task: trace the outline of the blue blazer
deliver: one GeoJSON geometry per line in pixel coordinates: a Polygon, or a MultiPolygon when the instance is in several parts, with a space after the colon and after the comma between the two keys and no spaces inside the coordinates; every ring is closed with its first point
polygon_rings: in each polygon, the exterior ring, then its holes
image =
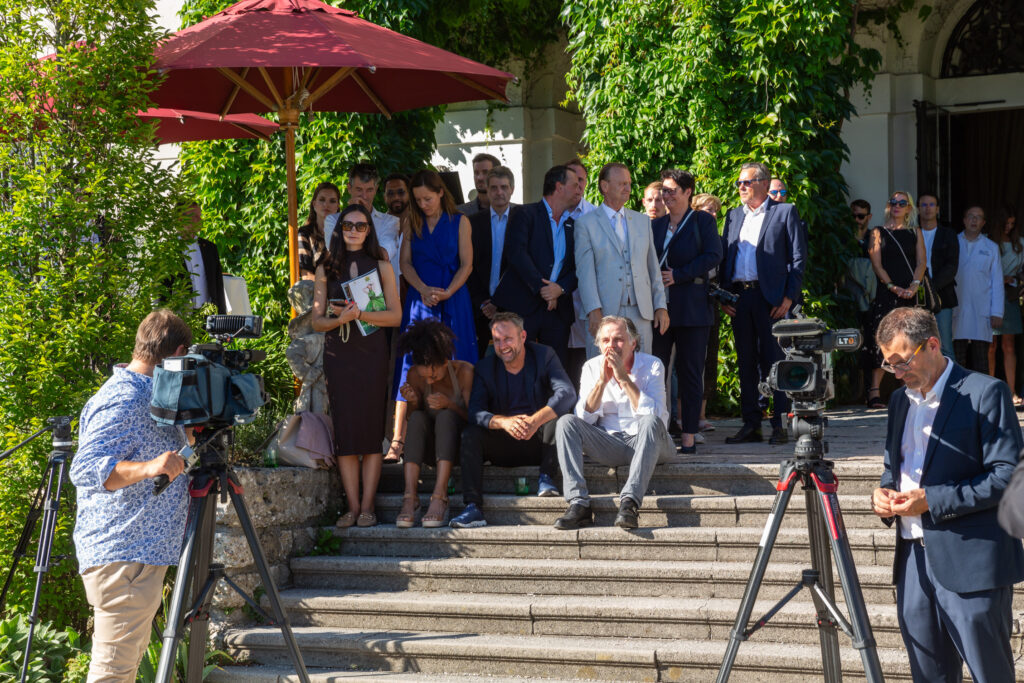
{"type": "MultiPolygon", "coordinates": [[[[997,522],[997,507],[1010,479],[1024,444],[1008,386],[1001,381],[954,364],[943,391],[926,451],[921,481],[930,509],[922,515],[924,548],[931,568],[940,584],[952,591],[964,593],[1011,585],[1024,579],[1024,550],[1019,540],[1011,538],[997,522]]],[[[904,386],[890,398],[882,487],[898,490],[900,482],[901,442],[910,403],[904,386]]],[[[899,566],[894,566],[894,583],[898,578],[899,566]]],[[[896,518],[888,518],[885,523],[892,525],[896,518]]]]}
{"type": "MultiPolygon", "coordinates": [[[[485,211],[480,211],[469,217],[473,250],[473,269],[467,281],[474,312],[478,311],[483,302],[491,298],[489,290],[492,256],[491,213],[489,209],[485,211]]],[[[510,205],[506,226],[506,239],[503,245],[501,263],[499,272],[503,273],[506,267],[505,250],[507,243],[508,224],[511,224],[513,213],[519,209],[519,205],[510,205]]]]}
{"type": "MultiPolygon", "coordinates": [[[[756,256],[757,273],[761,292],[767,303],[774,307],[782,302],[783,297],[789,297],[794,304],[800,301],[807,249],[805,227],[795,207],[791,204],[775,202],[769,198],[757,245],[756,256]]],[[[734,277],[741,228],[744,218],[743,205],[732,209],[727,213],[723,233],[725,257],[721,273],[722,287],[728,288],[734,277]]]]}
{"type": "MultiPolygon", "coordinates": [[[[549,279],[554,263],[554,251],[552,231],[548,214],[543,201],[524,205],[510,215],[505,238],[504,255],[507,266],[491,300],[500,309],[516,312],[525,318],[548,306],[539,293],[544,284],[541,279],[549,279]]],[[[565,224],[566,254],[557,282],[565,291],[557,302],[556,313],[566,325],[571,325],[575,319],[571,293],[578,287],[574,255],[573,222],[570,217],[565,224]]]]}
{"type": "MultiPolygon", "coordinates": [[[[525,347],[525,363],[521,372],[525,373],[526,386],[532,389],[532,411],[536,412],[546,405],[551,407],[559,417],[570,412],[576,403],[577,397],[573,385],[553,349],[540,343],[528,342],[525,347]]],[[[509,415],[510,399],[506,392],[506,383],[500,379],[508,373],[502,361],[493,353],[482,358],[474,369],[474,376],[468,410],[471,423],[487,428],[491,418],[495,415],[509,415]]]]}
{"type": "Polygon", "coordinates": [[[690,209],[683,221],[684,227],[673,235],[668,245],[668,256],[663,260],[665,249],[665,236],[671,219],[667,214],[652,222],[653,238],[658,259],[662,265],[660,270],[671,269],[674,282],[667,290],[668,303],[667,308],[672,326],[709,326],[713,324],[715,312],[708,295],[708,272],[720,264],[723,256],[723,247],[717,231],[717,224],[714,218],[706,212],[690,209]],[[696,277],[704,281],[699,284],[693,283],[696,277]],[[700,245],[698,250],[698,233],[700,245]]]}

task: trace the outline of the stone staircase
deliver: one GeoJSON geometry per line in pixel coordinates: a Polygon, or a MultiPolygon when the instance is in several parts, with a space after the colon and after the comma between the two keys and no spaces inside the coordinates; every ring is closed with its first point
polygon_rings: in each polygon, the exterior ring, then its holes
{"type": "MultiPolygon", "coordinates": [[[[292,586],[281,593],[313,681],[572,681],[714,681],[774,495],[778,465],[792,450],[754,445],[742,456],[720,442],[731,429],[725,425],[697,457],[658,467],[640,514],[641,528],[629,532],[611,526],[624,469],[587,468],[598,526],[577,531],[557,531],[550,525],[566,508],[562,498],[517,497],[513,492],[514,477],[529,476],[535,491],[536,469],[487,470],[485,510],[490,526],[476,529],[397,529],[393,523],[401,502],[401,467],[386,466],[377,506],[381,526],[335,531],[342,543],[339,556],[295,557],[291,562],[292,586]]],[[[898,629],[891,575],[894,536],[869,513],[868,500],[881,468],[880,448],[871,455],[863,454],[863,440],[881,440],[884,417],[857,426],[856,438],[840,448],[847,456],[837,460],[841,504],[886,681],[911,681],[898,629]]],[[[822,679],[815,611],[809,595],[804,591],[740,648],[730,681],[804,682],[822,679]]],[[[276,627],[235,627],[224,633],[225,647],[241,664],[212,673],[209,681],[297,681],[276,627]]],[[[793,496],[752,616],[759,617],[799,581],[801,570],[810,566],[803,495],[793,496]]],[[[864,681],[860,656],[840,633],[844,681],[864,681]]],[[[1014,652],[1024,651],[1019,623],[1015,624],[1014,652]]],[[[1015,596],[1015,616],[1024,611],[1024,592],[1015,596]]],[[[462,510],[461,496],[452,496],[452,510],[462,510]]],[[[422,491],[431,490],[430,470],[426,470],[422,491]]],[[[1024,680],[1024,665],[1018,664],[1018,680],[1024,680]]]]}

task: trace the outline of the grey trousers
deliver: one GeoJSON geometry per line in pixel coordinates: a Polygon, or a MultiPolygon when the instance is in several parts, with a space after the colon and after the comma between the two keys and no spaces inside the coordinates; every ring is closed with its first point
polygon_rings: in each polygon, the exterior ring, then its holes
{"type": "Polygon", "coordinates": [[[583,473],[583,461],[584,453],[590,460],[612,467],[629,465],[629,475],[620,493],[620,499],[631,498],[639,507],[647,490],[649,481],[658,462],[669,458],[676,450],[663,422],[655,415],[646,415],[638,418],[639,429],[635,437],[623,433],[609,434],[599,426],[590,424],[570,413],[559,418],[556,429],[556,439],[558,458],[562,472],[564,497],[570,503],[589,505],[589,495],[583,473]]]}

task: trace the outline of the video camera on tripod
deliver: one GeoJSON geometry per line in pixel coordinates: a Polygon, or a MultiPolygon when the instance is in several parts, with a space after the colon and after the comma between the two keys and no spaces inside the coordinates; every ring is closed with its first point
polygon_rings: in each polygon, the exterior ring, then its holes
{"type": "Polygon", "coordinates": [[[854,329],[829,330],[825,323],[815,318],[780,320],[772,326],[772,333],[786,354],[786,358],[773,364],[766,381],[761,384],[760,391],[768,397],[772,391],[785,391],[793,402],[794,410],[823,410],[825,402],[834,397],[833,369],[831,352],[838,351],[852,352],[860,348],[862,341],[860,330],[854,329]]]}

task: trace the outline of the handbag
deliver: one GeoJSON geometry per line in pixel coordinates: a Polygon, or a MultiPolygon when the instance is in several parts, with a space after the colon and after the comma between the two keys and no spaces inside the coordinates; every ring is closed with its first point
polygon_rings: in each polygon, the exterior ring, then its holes
{"type": "Polygon", "coordinates": [[[329,420],[323,415],[306,411],[286,417],[280,422],[267,443],[266,449],[273,452],[279,465],[305,467],[316,469],[329,469],[334,466],[333,446],[329,420]]]}
{"type": "MultiPolygon", "coordinates": [[[[917,292],[917,300],[916,307],[925,309],[934,314],[939,312],[942,308],[942,302],[939,294],[932,285],[927,270],[922,277],[917,292]]],[[[912,274],[915,270],[911,265],[901,245],[889,229],[882,226],[892,239],[897,246],[907,265],[912,274]]]]}

